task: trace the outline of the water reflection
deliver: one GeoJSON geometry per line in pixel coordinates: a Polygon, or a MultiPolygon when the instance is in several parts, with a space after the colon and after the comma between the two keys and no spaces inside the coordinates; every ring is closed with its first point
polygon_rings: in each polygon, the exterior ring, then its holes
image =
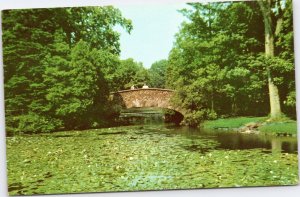
{"type": "Polygon", "coordinates": [[[201,128],[177,127],[172,127],[168,126],[170,132],[185,135],[190,138],[197,138],[197,137],[213,139],[217,140],[220,144],[217,149],[243,150],[246,149],[262,148],[267,149],[271,152],[298,153],[297,138],[293,137],[280,137],[268,135],[244,134],[233,131],[222,131],[206,130],[201,128]]]}
{"type": "Polygon", "coordinates": [[[298,153],[297,138],[293,137],[281,137],[266,135],[244,134],[233,131],[226,131],[206,130],[202,128],[179,127],[172,124],[164,124],[164,115],[162,109],[150,108],[147,109],[135,109],[123,112],[120,117],[123,121],[126,120],[127,124],[134,125],[151,125],[156,126],[162,128],[166,128],[169,130],[161,129],[157,129],[156,132],[162,132],[168,135],[184,135],[188,138],[196,139],[198,138],[215,139],[220,145],[216,148],[219,149],[239,150],[261,148],[268,150],[265,152],[269,152],[276,153],[274,152],[294,153],[298,153]]]}
{"type": "Polygon", "coordinates": [[[119,118],[120,118],[120,121],[126,124],[135,125],[153,125],[164,124],[164,118],[165,120],[164,114],[162,109],[158,108],[134,108],[132,109],[124,110],[121,114],[119,118]]]}

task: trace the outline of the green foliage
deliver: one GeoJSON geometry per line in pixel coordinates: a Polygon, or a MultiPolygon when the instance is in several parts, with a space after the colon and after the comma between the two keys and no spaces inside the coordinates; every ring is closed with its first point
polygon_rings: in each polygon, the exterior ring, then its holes
{"type": "Polygon", "coordinates": [[[247,124],[247,123],[256,122],[265,123],[257,129],[262,132],[267,134],[276,135],[296,135],[297,133],[297,122],[286,117],[283,117],[279,119],[269,122],[267,121],[268,117],[237,117],[235,118],[227,118],[219,119],[211,121],[205,121],[201,126],[204,128],[210,129],[221,128],[225,128],[232,129],[241,127],[247,124]]]}
{"type": "Polygon", "coordinates": [[[119,46],[119,33],[113,30],[116,25],[120,25],[129,32],[132,28],[131,21],[122,17],[121,12],[112,6],[102,7],[68,8],[13,10],[3,10],[3,43],[5,86],[5,102],[8,133],[47,132],[60,129],[88,128],[94,125],[103,125],[103,120],[111,122],[106,116],[110,116],[114,111],[108,112],[111,105],[108,100],[109,91],[116,89],[114,82],[115,76],[114,72],[120,63],[118,55],[120,51],[119,46]]]}
{"type": "Polygon", "coordinates": [[[146,84],[152,87],[176,89],[176,95],[172,103],[185,111],[185,123],[195,126],[207,119],[215,119],[222,116],[266,116],[269,112],[268,75],[272,74],[272,80],[279,90],[283,112],[295,119],[295,86],[293,45],[292,2],[287,0],[282,8],[275,3],[272,15],[279,21],[275,34],[275,56],[266,58],[263,54],[264,50],[264,23],[258,2],[231,2],[202,4],[198,3],[189,3],[190,7],[180,11],[186,18],[175,38],[175,42],[168,59],[155,62],[150,69],[145,69],[141,63],[136,62],[132,59],[120,60],[119,33],[114,30],[116,26],[122,26],[129,34],[132,29],[131,21],[123,17],[120,11],[112,6],[100,7],[12,10],[3,11],[3,43],[5,86],[5,100],[8,132],[17,134],[20,122],[28,122],[24,132],[49,131],[57,129],[81,129],[105,125],[114,120],[121,107],[109,102],[109,92],[135,87],[139,88],[146,84]],[[41,128],[28,119],[39,117],[50,127],[41,128]]]}
{"type": "Polygon", "coordinates": [[[114,26],[118,25],[124,28],[129,34],[133,27],[130,20],[123,17],[121,12],[116,8],[112,6],[105,6],[101,7],[78,7],[66,9],[69,13],[69,19],[67,25],[74,29],[74,31],[70,32],[70,42],[74,45],[82,39],[84,41],[90,44],[92,48],[100,49],[108,51],[114,54],[119,54],[120,50],[119,37],[120,37],[119,33],[114,30],[114,26]]]}
{"type": "Polygon", "coordinates": [[[279,122],[269,123],[260,127],[259,126],[259,130],[267,134],[280,135],[291,135],[296,136],[297,134],[297,122],[295,121],[289,121],[287,122],[279,122]]]}
{"type": "Polygon", "coordinates": [[[282,12],[278,13],[282,19],[280,22],[280,28],[278,28],[276,41],[276,45],[277,49],[276,52],[278,56],[292,63],[294,62],[294,46],[293,25],[293,7],[292,0],[285,0],[285,5],[286,9],[280,11],[282,12]]]}
{"type": "Polygon", "coordinates": [[[185,121],[191,126],[195,127],[199,125],[204,120],[212,120],[217,118],[217,116],[216,112],[212,111],[209,109],[203,109],[201,110],[194,110],[187,113],[184,120],[185,121]]]}
{"type": "Polygon", "coordinates": [[[115,77],[114,81],[116,89],[117,90],[121,90],[128,89],[132,86],[134,86],[137,88],[142,86],[149,81],[149,78],[147,70],[143,67],[142,63],[135,62],[133,59],[130,58],[125,60],[121,60],[120,64],[115,72],[115,77]]]}
{"type": "Polygon", "coordinates": [[[150,69],[148,70],[149,74],[149,83],[150,87],[159,88],[165,88],[166,78],[166,74],[167,64],[168,64],[167,60],[161,60],[152,64],[150,69]]]}
{"type": "MultiPolygon", "coordinates": [[[[186,110],[185,123],[192,125],[197,124],[204,120],[209,118],[208,111],[210,111],[219,117],[224,116],[266,116],[269,112],[268,73],[272,73],[272,79],[275,85],[279,87],[281,102],[292,103],[293,101],[291,93],[295,91],[294,65],[292,60],[293,56],[288,56],[285,50],[292,54],[293,46],[291,41],[292,35],[292,20],[291,1],[287,1],[286,7],[279,9],[281,13],[275,17],[282,17],[282,24],[285,28],[279,28],[281,33],[277,34],[276,57],[266,58],[263,54],[265,49],[264,44],[264,24],[263,17],[257,2],[236,2],[214,3],[203,4],[199,3],[191,3],[189,8],[184,9],[180,12],[187,18],[187,21],[182,23],[180,31],[176,34],[176,41],[173,48],[170,53],[167,65],[166,84],[168,88],[175,89],[177,94],[174,100],[174,104],[186,110]]],[[[285,104],[283,111],[294,118],[295,112],[285,104]]]]}
{"type": "Polygon", "coordinates": [[[132,82],[135,85],[139,88],[140,88],[145,84],[147,84],[149,80],[149,77],[148,70],[146,69],[141,65],[134,76],[134,78],[132,82]]]}
{"type": "Polygon", "coordinates": [[[62,121],[58,119],[56,119],[49,117],[45,117],[37,114],[31,113],[28,114],[19,116],[15,117],[15,118],[17,122],[18,128],[15,129],[17,130],[13,130],[14,132],[19,134],[22,133],[40,133],[49,132],[62,127],[63,125],[62,121]]]}
{"type": "Polygon", "coordinates": [[[56,56],[45,60],[45,64],[52,66],[50,67],[46,67],[44,78],[44,82],[48,87],[46,97],[47,100],[51,106],[51,110],[55,111],[54,115],[58,117],[64,121],[66,128],[87,128],[91,126],[93,119],[99,119],[103,117],[102,113],[105,113],[104,106],[108,104],[109,84],[112,80],[110,78],[111,61],[114,62],[117,58],[113,55],[104,55],[108,52],[90,50],[89,44],[81,40],[75,46],[71,51],[69,55],[69,60],[64,58],[63,56],[59,57],[56,56]],[[58,60],[59,58],[63,60],[63,65],[58,60]],[[93,114],[87,119],[89,113],[93,114]],[[98,113],[98,117],[94,116],[98,113]]]}
{"type": "Polygon", "coordinates": [[[287,97],[286,104],[286,105],[294,108],[296,107],[296,93],[297,92],[293,91],[292,92],[291,91],[287,97]]]}

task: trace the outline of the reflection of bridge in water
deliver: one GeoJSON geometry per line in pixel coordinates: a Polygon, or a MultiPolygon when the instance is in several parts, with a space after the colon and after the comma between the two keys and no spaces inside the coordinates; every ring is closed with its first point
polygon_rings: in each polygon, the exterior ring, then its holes
{"type": "Polygon", "coordinates": [[[174,90],[157,88],[139,88],[141,89],[136,89],[124,90],[116,92],[111,93],[111,96],[112,100],[126,109],[135,108],[148,108],[152,107],[159,108],[170,109],[178,112],[183,115],[184,115],[183,111],[179,108],[173,105],[171,101],[171,100],[174,95],[174,90]]]}

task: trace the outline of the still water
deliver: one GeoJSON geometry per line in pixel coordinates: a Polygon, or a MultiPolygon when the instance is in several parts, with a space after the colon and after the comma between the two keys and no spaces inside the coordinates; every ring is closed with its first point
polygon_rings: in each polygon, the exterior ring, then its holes
{"type": "Polygon", "coordinates": [[[275,137],[271,136],[243,134],[231,131],[211,131],[177,126],[170,124],[164,124],[165,120],[162,110],[146,109],[140,111],[136,109],[123,112],[120,117],[126,125],[109,128],[96,129],[83,131],[69,131],[11,137],[7,137],[7,159],[9,194],[16,195],[48,194],[94,192],[123,191],[179,189],[204,188],[258,186],[293,185],[298,184],[298,167],[297,142],[295,137],[275,137]]]}
{"type": "MultiPolygon", "coordinates": [[[[200,128],[192,128],[184,126],[178,126],[164,123],[164,115],[162,110],[153,108],[143,109],[137,109],[125,111],[121,114],[122,119],[128,119],[131,125],[158,125],[168,129],[159,132],[169,133],[167,134],[172,135],[183,135],[188,138],[199,138],[212,139],[217,141],[219,145],[215,148],[217,149],[240,150],[260,148],[266,149],[265,152],[271,152],[296,153],[298,152],[297,138],[293,137],[281,137],[269,135],[245,134],[234,131],[227,131],[211,130],[200,128]]],[[[197,151],[197,147],[191,147],[190,150],[197,151]]]]}

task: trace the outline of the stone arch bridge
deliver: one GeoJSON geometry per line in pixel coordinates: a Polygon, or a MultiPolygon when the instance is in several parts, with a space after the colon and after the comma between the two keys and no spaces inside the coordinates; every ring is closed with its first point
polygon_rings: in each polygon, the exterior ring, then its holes
{"type": "Polygon", "coordinates": [[[120,104],[123,108],[127,109],[132,108],[144,108],[153,107],[169,109],[173,110],[180,113],[180,114],[184,115],[183,111],[179,108],[175,106],[172,105],[171,100],[171,99],[174,95],[174,90],[157,88],[138,88],[140,89],[136,89],[124,90],[120,91],[111,93],[111,99],[118,104],[120,104]]]}

